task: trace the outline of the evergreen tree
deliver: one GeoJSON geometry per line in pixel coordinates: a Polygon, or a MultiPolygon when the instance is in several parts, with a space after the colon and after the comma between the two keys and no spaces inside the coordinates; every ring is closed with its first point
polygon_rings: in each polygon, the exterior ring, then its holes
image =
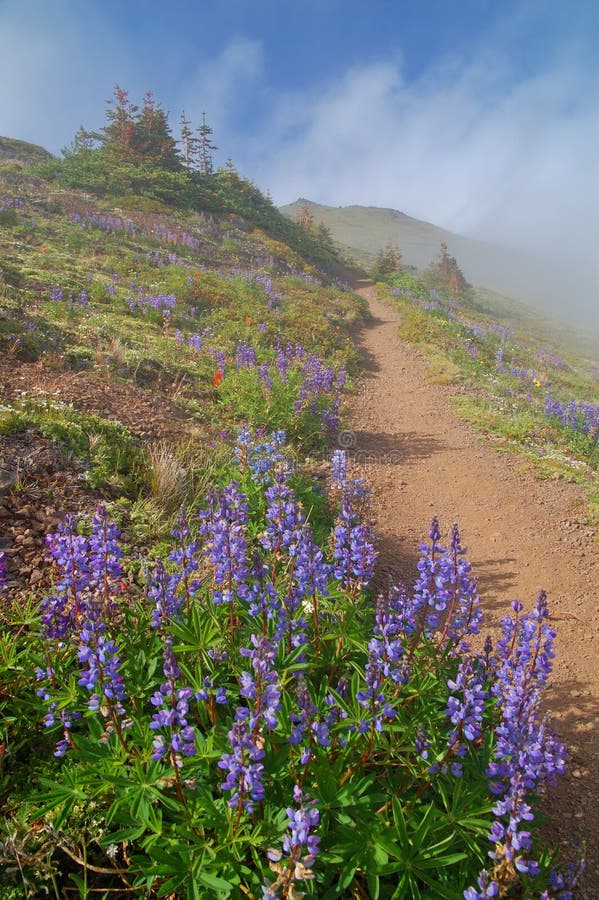
{"type": "Polygon", "coordinates": [[[188,168],[193,168],[196,163],[199,153],[199,148],[200,142],[199,138],[195,137],[191,128],[191,122],[187,120],[184,110],[180,117],[181,129],[181,138],[179,142],[182,148],[182,157],[184,165],[188,168]]]}
{"type": "Polygon", "coordinates": [[[117,84],[114,90],[114,98],[107,101],[108,108],[106,113],[107,123],[101,131],[100,138],[104,146],[116,155],[125,158],[129,157],[132,153],[135,130],[135,123],[138,107],[129,102],[128,93],[117,84]]]}
{"type": "Polygon", "coordinates": [[[391,243],[389,240],[386,245],[379,251],[372,269],[372,275],[375,280],[381,279],[400,271],[402,255],[400,250],[391,243]]]}
{"type": "Polygon", "coordinates": [[[204,111],[202,114],[202,125],[195,129],[199,132],[198,166],[199,172],[204,175],[213,175],[213,164],[212,151],[219,148],[212,143],[212,138],[213,130],[206,122],[206,115],[204,111]]]}
{"type": "Polygon", "coordinates": [[[303,231],[311,232],[314,226],[314,217],[307,204],[303,204],[298,212],[296,222],[303,231]]]}
{"type": "Polygon", "coordinates": [[[80,152],[93,150],[100,137],[97,133],[87,131],[82,124],[73,137],[71,144],[61,150],[64,156],[75,154],[80,152]]]}
{"type": "Polygon", "coordinates": [[[136,157],[143,162],[148,161],[168,169],[178,169],[180,162],[175,141],[172,136],[166,114],[160,105],[155,102],[152,92],[148,90],[144,96],[143,107],[135,122],[132,143],[132,148],[136,157]]]}
{"type": "Polygon", "coordinates": [[[471,292],[471,287],[466,280],[455,258],[449,252],[446,242],[441,242],[439,259],[431,265],[430,270],[434,280],[438,285],[441,288],[454,296],[468,296],[471,292]]]}

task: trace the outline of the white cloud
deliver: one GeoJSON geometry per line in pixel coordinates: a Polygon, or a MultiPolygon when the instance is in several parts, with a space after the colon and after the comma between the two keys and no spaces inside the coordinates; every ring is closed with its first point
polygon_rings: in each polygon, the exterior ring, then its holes
{"type": "Polygon", "coordinates": [[[184,84],[177,101],[180,108],[185,110],[187,118],[199,124],[204,110],[207,115],[207,120],[214,130],[222,135],[226,133],[230,141],[234,139],[234,121],[252,101],[251,97],[260,90],[263,62],[262,47],[259,41],[234,36],[215,58],[201,60],[197,65],[190,79],[184,84]]]}
{"type": "Polygon", "coordinates": [[[119,37],[93,9],[86,5],[74,14],[72,5],[63,0],[50,4],[36,0],[9,0],[0,6],[0,134],[41,144],[56,153],[70,138],[81,123],[93,128],[100,122],[106,99],[112,94],[113,83],[121,78],[126,85],[133,69],[119,37]],[[119,60],[118,65],[112,65],[113,58],[119,60]]]}
{"type": "Polygon", "coordinates": [[[259,184],[269,188],[276,202],[289,202],[301,196],[330,205],[362,204],[392,207],[455,231],[541,253],[553,265],[560,258],[565,281],[555,286],[559,292],[585,291],[581,304],[598,311],[599,275],[596,246],[596,211],[599,207],[599,102],[598,79],[579,65],[574,53],[564,53],[550,68],[508,87],[506,59],[490,52],[461,65],[456,60],[430,69],[420,81],[406,85],[397,62],[355,68],[316,95],[288,96],[271,118],[268,135],[254,144],[245,164],[259,184]],[[269,144],[268,156],[261,156],[260,147],[269,144]]]}

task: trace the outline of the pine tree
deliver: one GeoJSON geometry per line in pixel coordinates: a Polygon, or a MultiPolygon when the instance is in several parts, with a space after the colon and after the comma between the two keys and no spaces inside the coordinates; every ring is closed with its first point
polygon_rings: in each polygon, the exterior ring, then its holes
{"type": "Polygon", "coordinates": [[[303,231],[311,232],[314,226],[314,217],[307,204],[303,204],[298,212],[296,222],[303,231]]]}
{"type": "Polygon", "coordinates": [[[471,291],[471,287],[466,280],[455,258],[449,252],[446,242],[441,242],[440,247],[440,255],[438,261],[431,266],[433,275],[438,282],[440,287],[444,289],[456,297],[461,296],[467,296],[471,291]]]}
{"type": "Polygon", "coordinates": [[[181,129],[181,138],[179,142],[182,148],[182,157],[184,165],[189,168],[193,168],[196,163],[199,153],[199,148],[200,142],[199,138],[195,137],[191,128],[191,122],[187,120],[184,110],[180,117],[181,129]]]}
{"type": "Polygon", "coordinates": [[[96,143],[100,138],[99,134],[86,130],[82,124],[75,134],[71,143],[68,147],[63,148],[61,152],[65,155],[75,154],[84,151],[89,151],[94,149],[96,143]]]}
{"type": "Polygon", "coordinates": [[[195,129],[199,132],[198,166],[199,172],[204,175],[213,175],[213,164],[212,151],[219,148],[212,143],[211,137],[213,133],[212,129],[206,122],[206,115],[204,111],[202,114],[202,125],[195,129]]]}
{"type": "Polygon", "coordinates": [[[155,102],[152,92],[148,90],[144,97],[142,111],[135,121],[132,142],[134,154],[142,161],[149,161],[168,169],[177,169],[180,164],[175,141],[172,136],[166,114],[160,105],[155,102]]]}
{"type": "Polygon", "coordinates": [[[401,270],[401,264],[402,254],[399,249],[393,245],[389,240],[386,245],[379,251],[374,264],[372,272],[374,278],[383,278],[401,270]]]}
{"type": "Polygon", "coordinates": [[[114,98],[107,101],[108,108],[106,114],[108,122],[101,131],[100,138],[105,147],[120,157],[127,157],[131,155],[133,148],[133,141],[135,130],[135,119],[139,108],[129,101],[128,92],[116,85],[114,91],[114,98]]]}

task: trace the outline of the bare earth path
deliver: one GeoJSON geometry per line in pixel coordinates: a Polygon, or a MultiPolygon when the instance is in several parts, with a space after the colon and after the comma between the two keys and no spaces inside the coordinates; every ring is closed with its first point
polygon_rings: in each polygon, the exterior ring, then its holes
{"type": "Polygon", "coordinates": [[[547,704],[553,711],[553,725],[570,747],[570,771],[549,801],[552,840],[587,842],[587,870],[578,897],[599,898],[599,709],[597,705],[599,681],[597,593],[599,586],[599,556],[593,534],[586,522],[581,494],[574,484],[538,480],[519,458],[497,452],[486,438],[475,434],[452,414],[449,403],[450,389],[427,383],[426,366],[416,349],[397,339],[398,314],[376,299],[374,288],[365,283],[357,291],[368,299],[374,319],[363,326],[356,338],[366,360],[366,375],[352,406],[348,431],[338,438],[350,446],[355,470],[366,478],[373,491],[373,518],[379,543],[379,578],[414,582],[418,543],[425,538],[432,515],[438,515],[443,535],[456,520],[479,584],[487,624],[492,627],[507,612],[510,600],[519,598],[530,608],[542,588],[548,593],[552,621],[558,633],[555,667],[547,704]]]}

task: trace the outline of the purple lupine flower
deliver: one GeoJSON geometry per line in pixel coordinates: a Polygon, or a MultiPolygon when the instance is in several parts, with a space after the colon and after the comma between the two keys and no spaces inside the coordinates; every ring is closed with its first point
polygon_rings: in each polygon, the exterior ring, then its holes
{"type": "Polygon", "coordinates": [[[89,540],[89,555],[90,587],[96,594],[97,607],[99,615],[106,622],[110,621],[116,607],[114,596],[118,589],[117,584],[123,576],[123,569],[120,561],[124,555],[119,542],[120,532],[116,525],[109,521],[105,505],[100,503],[92,520],[92,530],[89,540]]]}
{"type": "Polygon", "coordinates": [[[547,625],[548,611],[545,593],[541,591],[533,613],[520,615],[523,607],[520,601],[514,601],[512,607],[516,615],[506,617],[502,622],[503,634],[496,646],[494,681],[491,689],[496,698],[501,718],[495,730],[496,743],[494,757],[489,765],[490,789],[500,797],[493,809],[496,819],[488,838],[496,847],[490,856],[498,862],[506,861],[520,871],[535,875],[539,864],[527,857],[533,841],[525,824],[535,818],[527,801],[532,792],[536,792],[565,772],[566,749],[547,728],[545,722],[539,719],[541,692],[550,674],[555,632],[547,625]]]}
{"type": "Polygon", "coordinates": [[[225,371],[226,359],[224,351],[220,350],[210,350],[214,357],[217,369],[223,372],[225,371]]]}
{"type": "Polygon", "coordinates": [[[492,900],[492,898],[499,896],[499,884],[493,880],[487,871],[483,870],[479,874],[477,881],[478,890],[474,887],[470,887],[465,890],[463,895],[465,900],[492,900]]]}
{"type": "Polygon", "coordinates": [[[347,487],[348,483],[347,458],[346,450],[338,449],[333,451],[331,462],[331,479],[334,488],[343,492],[347,487]]]}
{"type": "Polygon", "coordinates": [[[296,783],[293,792],[293,798],[295,806],[287,808],[288,829],[283,840],[283,852],[270,847],[267,853],[269,859],[279,864],[278,868],[279,874],[276,881],[262,885],[262,900],[272,900],[281,896],[288,897],[301,895],[292,888],[296,881],[314,878],[310,868],[319,852],[320,838],[315,832],[320,820],[320,814],[315,801],[305,794],[296,783]],[[280,865],[284,853],[288,858],[285,867],[280,865]]]}
{"type": "Polygon", "coordinates": [[[269,363],[264,363],[260,365],[258,370],[259,376],[263,383],[267,391],[270,393],[273,391],[273,383],[270,371],[269,363]]]}
{"type": "Polygon", "coordinates": [[[56,745],[55,751],[53,755],[57,758],[61,758],[65,755],[72,743],[71,731],[72,731],[73,722],[81,717],[81,713],[60,709],[56,714],[63,728],[63,737],[59,739],[56,745]]]}
{"type": "Polygon", "coordinates": [[[153,715],[149,726],[156,734],[153,740],[154,751],[152,757],[155,761],[162,760],[168,753],[179,768],[182,764],[181,755],[188,757],[195,755],[196,751],[194,726],[188,724],[189,701],[193,696],[193,690],[189,687],[179,687],[178,683],[181,675],[172,647],[172,637],[168,634],[164,641],[163,660],[163,671],[166,681],[160,685],[160,689],[150,698],[150,702],[158,710],[153,715]]]}
{"type": "Polygon", "coordinates": [[[446,610],[451,599],[450,581],[451,573],[451,565],[447,557],[447,551],[440,544],[441,537],[438,520],[436,516],[432,519],[429,531],[430,545],[426,543],[420,544],[421,555],[417,565],[419,576],[414,586],[413,594],[414,610],[420,632],[429,637],[440,622],[442,613],[446,610]]]}
{"type": "Polygon", "coordinates": [[[400,624],[395,615],[395,609],[389,603],[387,599],[380,596],[377,601],[374,629],[374,636],[368,644],[369,653],[365,671],[366,689],[357,692],[356,697],[362,707],[368,709],[370,714],[369,719],[363,719],[357,730],[364,732],[370,729],[382,732],[385,719],[395,718],[395,711],[391,703],[387,701],[384,690],[387,681],[397,684],[406,684],[408,676],[404,658],[404,649],[401,639],[400,624]]]}
{"type": "Polygon", "coordinates": [[[235,596],[245,599],[248,595],[248,539],[246,533],[249,515],[247,500],[244,494],[240,491],[238,482],[233,480],[220,492],[210,492],[207,498],[209,505],[207,509],[200,512],[201,521],[200,532],[206,540],[204,551],[213,568],[213,584],[212,599],[215,604],[228,603],[232,606],[235,596]]]}
{"type": "Polygon", "coordinates": [[[179,595],[181,603],[185,602],[188,608],[191,599],[196,593],[200,586],[200,581],[192,577],[199,567],[198,557],[199,545],[194,541],[189,541],[190,530],[186,520],[180,516],[175,527],[172,532],[172,536],[178,541],[178,547],[171,551],[168,556],[169,561],[175,564],[178,570],[171,576],[169,584],[169,596],[179,595]]]}
{"type": "Polygon", "coordinates": [[[415,750],[422,759],[427,760],[429,755],[428,752],[431,745],[427,731],[425,727],[422,723],[418,723],[415,740],[415,750]]]}
{"type": "Polygon", "coordinates": [[[585,870],[585,859],[582,855],[578,860],[569,863],[564,872],[558,871],[552,871],[550,874],[550,881],[552,893],[545,892],[541,896],[540,900],[573,900],[574,896],[573,891],[585,870]]]}
{"type": "Polygon", "coordinates": [[[256,721],[247,707],[238,707],[234,721],[228,735],[232,752],[223,754],[216,765],[228,773],[220,788],[225,791],[233,791],[228,806],[252,813],[256,804],[264,800],[265,792],[263,781],[264,767],[261,761],[265,754],[263,741],[256,733],[256,721]]]}
{"type": "Polygon", "coordinates": [[[257,550],[253,556],[251,571],[252,582],[245,599],[248,603],[248,610],[251,616],[261,615],[264,620],[276,620],[278,629],[278,623],[281,605],[277,592],[270,576],[270,569],[257,550]]]}
{"type": "Polygon", "coordinates": [[[277,673],[272,666],[277,653],[274,645],[267,637],[251,634],[251,648],[242,648],[239,653],[250,661],[253,672],[243,671],[239,677],[240,695],[248,702],[248,706],[241,706],[237,708],[233,725],[229,735],[232,752],[223,754],[218,763],[219,767],[229,773],[222,786],[223,790],[233,792],[229,803],[230,807],[252,812],[256,803],[264,799],[263,767],[260,761],[264,755],[264,728],[271,730],[278,727],[277,714],[281,706],[281,691],[277,673]]]}
{"type": "Polygon", "coordinates": [[[285,837],[283,843],[283,851],[290,856],[298,851],[297,856],[303,856],[302,851],[305,851],[304,862],[308,865],[312,863],[319,850],[320,838],[313,833],[318,825],[320,816],[315,801],[306,799],[301,789],[296,785],[294,789],[294,800],[298,808],[290,807],[286,810],[289,822],[288,826],[289,832],[285,837]]]}
{"type": "Polygon", "coordinates": [[[280,376],[283,382],[286,383],[288,379],[288,369],[289,361],[284,349],[278,347],[277,352],[277,369],[280,376]]]}
{"type": "Polygon", "coordinates": [[[298,531],[305,521],[294,493],[288,482],[289,472],[283,470],[275,473],[272,485],[269,486],[265,492],[265,498],[267,503],[266,518],[266,529],[260,539],[263,548],[278,553],[282,548],[289,549],[292,543],[296,543],[298,531]]]}
{"type": "Polygon", "coordinates": [[[333,532],[333,543],[332,554],[334,561],[334,577],[341,582],[346,589],[360,588],[367,584],[371,578],[376,557],[372,536],[369,526],[359,523],[359,511],[356,504],[356,483],[351,483],[343,493],[340,509],[333,532]]]}
{"type": "Polygon", "coordinates": [[[377,556],[370,527],[364,523],[359,523],[351,529],[350,538],[350,556],[352,577],[356,579],[359,586],[364,587],[369,583],[372,577],[377,556]]]}
{"type": "Polygon", "coordinates": [[[393,590],[387,597],[381,595],[377,598],[375,614],[374,636],[369,643],[369,650],[376,656],[383,675],[398,684],[406,684],[408,677],[408,669],[406,668],[405,651],[402,639],[403,627],[403,604],[397,602],[401,594],[393,590]]]}
{"type": "Polygon", "coordinates": [[[43,629],[47,637],[61,639],[67,636],[82,620],[89,611],[89,588],[91,576],[88,559],[89,544],[86,538],[76,533],[77,523],[71,515],[67,515],[55,533],[46,536],[46,545],[50,556],[56,564],[59,576],[54,594],[43,599],[40,605],[43,629]]]}
{"type": "Polygon", "coordinates": [[[335,435],[338,430],[340,423],[340,409],[341,403],[339,399],[335,398],[330,401],[329,405],[322,410],[321,417],[321,422],[324,429],[330,437],[331,436],[335,435]]]}
{"type": "Polygon", "coordinates": [[[304,676],[301,672],[296,679],[295,695],[297,704],[297,712],[290,713],[289,717],[292,725],[291,733],[288,740],[290,744],[301,744],[306,734],[311,728],[315,716],[318,711],[318,707],[312,702],[304,676]]]}
{"type": "Polygon", "coordinates": [[[277,713],[281,706],[281,692],[278,676],[272,665],[276,655],[276,647],[268,638],[252,634],[250,637],[252,648],[240,648],[240,655],[250,660],[254,673],[243,672],[239,679],[241,696],[252,702],[253,713],[259,723],[261,719],[269,730],[275,729],[278,725],[277,713]]]}
{"type": "Polygon", "coordinates": [[[444,626],[439,640],[440,644],[449,643],[454,654],[459,649],[465,652],[469,651],[469,645],[465,640],[465,636],[479,633],[483,616],[480,607],[480,599],[477,592],[477,579],[470,579],[471,565],[465,557],[466,550],[461,546],[458,526],[454,523],[451,530],[450,545],[441,558],[435,580],[436,593],[445,605],[446,616],[444,626]]]}
{"type": "Polygon", "coordinates": [[[236,364],[238,369],[249,368],[254,368],[257,364],[257,358],[255,348],[240,341],[237,346],[236,351],[236,364]]]}
{"type": "Polygon", "coordinates": [[[234,454],[236,460],[242,469],[249,469],[252,475],[253,480],[262,484],[269,484],[272,480],[272,474],[276,469],[290,471],[289,464],[285,458],[283,450],[287,436],[283,430],[272,432],[269,438],[261,438],[259,433],[253,434],[247,426],[243,426],[238,433],[234,454]]]}
{"type": "Polygon", "coordinates": [[[274,640],[278,642],[285,639],[288,653],[294,647],[299,647],[307,642],[307,623],[302,611],[311,611],[313,617],[315,637],[317,641],[319,617],[318,597],[328,595],[328,584],[332,568],[325,560],[322,552],[314,540],[311,527],[307,523],[298,525],[289,538],[288,551],[293,561],[292,575],[285,592],[281,594],[281,602],[274,640]]]}
{"type": "Polygon", "coordinates": [[[203,679],[202,687],[194,694],[195,698],[201,701],[207,701],[213,697],[215,702],[220,705],[227,704],[228,701],[226,688],[217,686],[216,687],[214,679],[207,676],[203,679]]]}
{"type": "Polygon", "coordinates": [[[94,621],[85,622],[79,633],[78,658],[85,666],[77,683],[92,693],[88,702],[89,710],[99,710],[104,698],[111,709],[119,715],[123,715],[125,711],[122,705],[127,696],[120,670],[121,664],[115,641],[105,635],[105,624],[94,621]]]}
{"type": "MultiPolygon", "coordinates": [[[[451,754],[460,757],[465,755],[467,746],[465,742],[471,743],[479,738],[482,733],[482,723],[484,711],[484,703],[487,697],[487,692],[479,679],[479,674],[475,672],[472,660],[466,658],[461,660],[455,678],[447,681],[448,688],[452,692],[448,699],[445,713],[453,726],[447,739],[448,749],[451,754]]],[[[454,770],[454,774],[462,775],[460,767],[454,770]]]]}
{"type": "Polygon", "coordinates": [[[382,732],[384,727],[384,720],[394,718],[396,713],[391,703],[387,701],[383,688],[386,680],[384,673],[384,667],[380,664],[380,660],[375,649],[370,649],[364,677],[366,688],[356,693],[356,698],[362,707],[368,710],[369,714],[367,718],[362,719],[358,727],[359,732],[375,731],[382,732]]]}
{"type": "Polygon", "coordinates": [[[158,562],[151,579],[150,586],[147,592],[148,598],[155,601],[151,617],[151,627],[156,629],[166,627],[172,619],[178,618],[180,609],[184,599],[176,593],[177,581],[167,574],[162,563],[158,562]]]}
{"type": "Polygon", "coordinates": [[[189,336],[187,340],[189,345],[193,347],[198,353],[202,348],[203,344],[203,340],[200,334],[195,333],[189,336]]]}

